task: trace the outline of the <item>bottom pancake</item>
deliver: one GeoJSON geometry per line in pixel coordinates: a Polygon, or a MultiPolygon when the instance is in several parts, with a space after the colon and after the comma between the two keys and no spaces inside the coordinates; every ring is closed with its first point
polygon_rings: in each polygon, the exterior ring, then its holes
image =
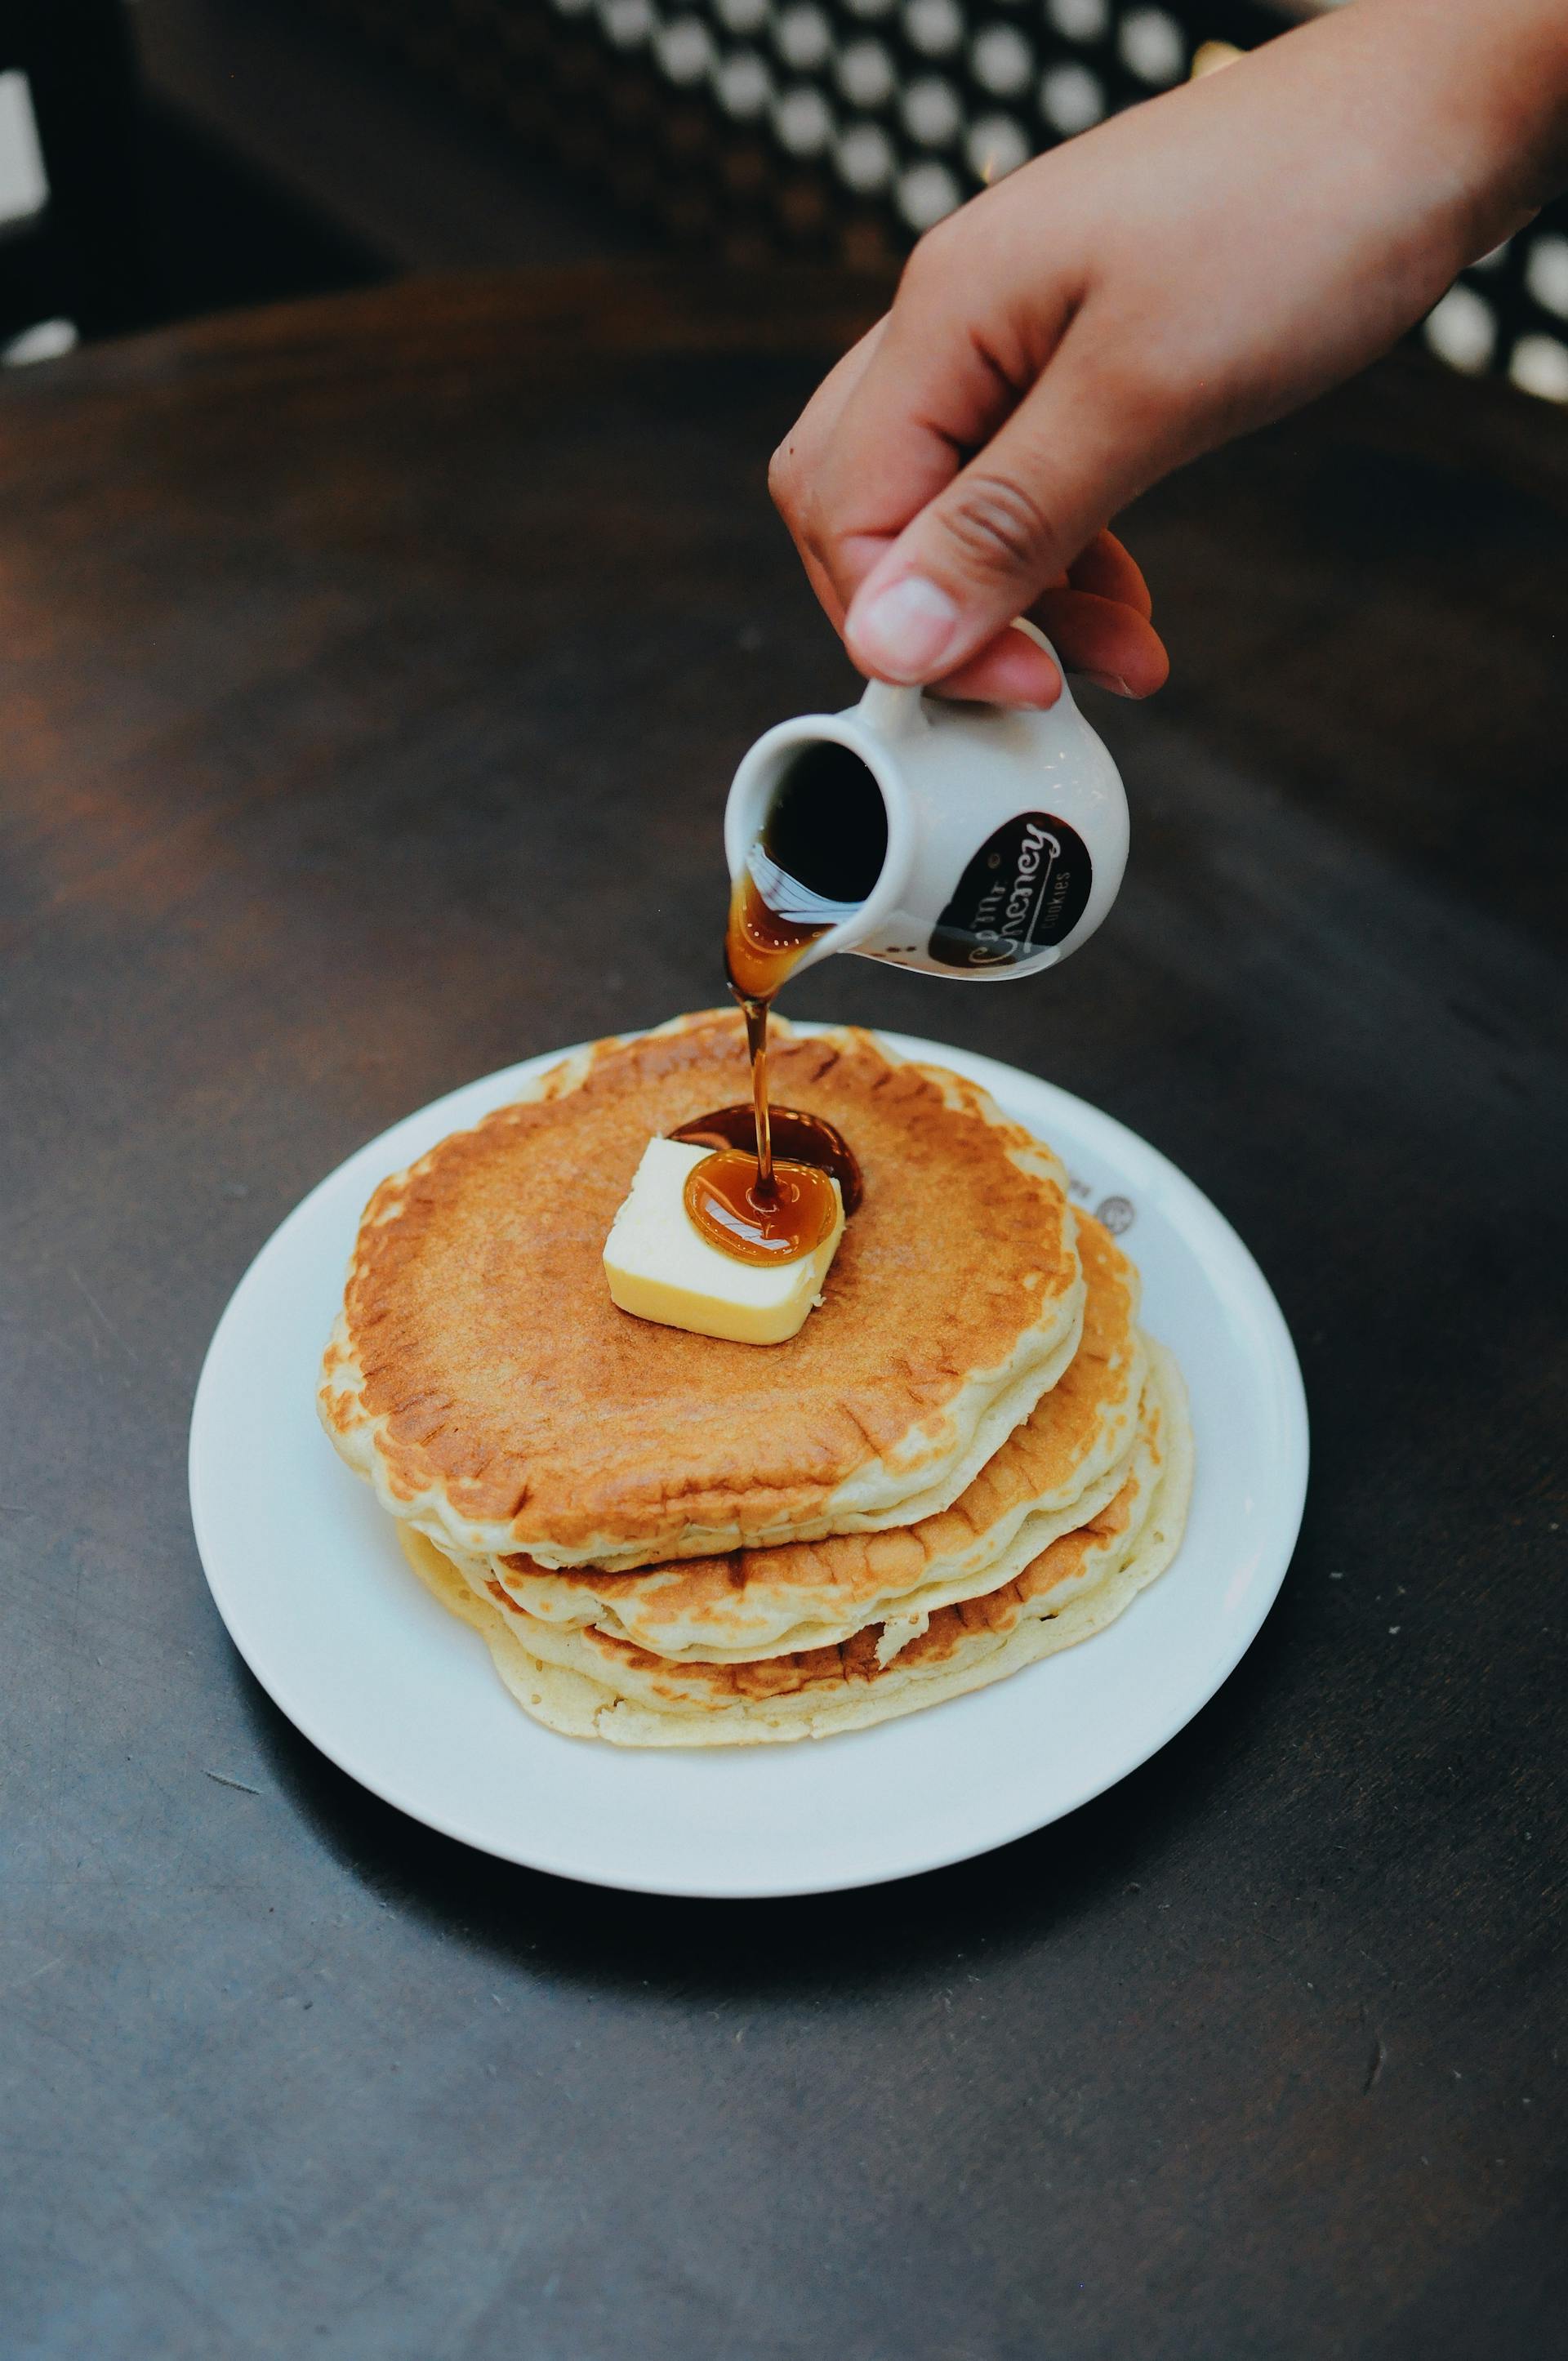
{"type": "Polygon", "coordinates": [[[1181,1541],[1190,1492],[1193,1447],[1182,1379],[1168,1351],[1149,1343],[1149,1378],[1134,1469],[1121,1491],[1085,1525],[1059,1538],[1018,1576],[992,1593],[937,1610],[884,1664],[883,1627],[873,1623],[842,1644],[743,1665],[674,1664],[594,1631],[554,1629],[522,1612],[499,1588],[480,1590],[423,1535],[406,1524],[399,1532],[411,1565],[444,1605],[479,1631],[508,1689],[531,1716],[559,1733],[630,1746],[708,1746],[779,1742],[868,1727],[992,1683],[1103,1630],[1169,1565],[1181,1541]]]}

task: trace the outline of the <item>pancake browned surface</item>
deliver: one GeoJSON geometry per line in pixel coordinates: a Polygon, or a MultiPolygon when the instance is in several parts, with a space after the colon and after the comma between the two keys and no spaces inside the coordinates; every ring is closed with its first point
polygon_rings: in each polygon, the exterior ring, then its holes
{"type": "Polygon", "coordinates": [[[908,1527],[688,1559],[623,1573],[585,1567],[548,1570],[516,1554],[484,1561],[481,1570],[532,1616],[560,1626],[588,1624],[666,1659],[742,1661],[838,1643],[879,1617],[916,1618],[1005,1584],[1061,1534],[1080,1527],[1122,1488],[1135,1434],[1147,1357],[1135,1324],[1138,1274],[1102,1224],[1080,1213],[1077,1238],[1087,1288],[1080,1343],[1069,1367],[950,1506],[908,1527]]]}
{"type": "Polygon", "coordinates": [[[860,1156],[867,1191],[827,1280],[824,1302],[794,1339],[764,1349],[694,1336],[617,1311],[600,1264],[603,1243],[649,1137],[748,1093],[740,1018],[710,1013],[631,1041],[600,1043],[543,1077],[532,1093],[444,1142],[376,1192],[363,1220],[319,1398],[328,1433],[391,1511],[471,1556],[522,1552],[545,1564],[638,1563],[911,1521],[948,1505],[1061,1373],[1076,1346],[1083,1290],[1060,1165],[977,1089],[944,1070],[901,1061],[869,1035],[846,1029],[801,1038],[781,1025],[771,1063],[775,1097],[836,1122],[860,1156]]]}
{"type": "Polygon", "coordinates": [[[1190,1493],[1193,1455],[1184,1388],[1170,1354],[1154,1344],[1134,1465],[1116,1496],[1083,1527],[1058,1539],[1017,1577],[987,1596],[943,1609],[887,1664],[880,1659],[874,1625],[845,1643],[746,1664],[673,1664],[592,1629],[559,1630],[531,1618],[497,1585],[466,1574],[418,1532],[404,1525],[400,1536],[410,1565],[442,1602],[482,1634],[504,1683],[531,1716],[560,1732],[629,1746],[717,1746],[785,1741],[868,1727],[987,1686],[1102,1631],[1168,1565],[1181,1542],[1190,1493]]]}

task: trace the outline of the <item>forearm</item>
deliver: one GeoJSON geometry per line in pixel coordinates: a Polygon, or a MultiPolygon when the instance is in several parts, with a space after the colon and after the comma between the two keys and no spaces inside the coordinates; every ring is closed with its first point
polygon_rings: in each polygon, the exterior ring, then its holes
{"type": "Polygon", "coordinates": [[[1333,150],[1342,162],[1352,198],[1356,181],[1370,175],[1369,203],[1383,210],[1397,247],[1405,236],[1420,244],[1422,283],[1444,285],[1459,269],[1504,241],[1568,181],[1568,0],[1351,0],[1351,4],[1268,44],[1241,63],[1261,121],[1277,105],[1333,150]]]}
{"type": "Polygon", "coordinates": [[[1384,83],[1383,101],[1447,140],[1453,162],[1456,223],[1463,263],[1491,248],[1568,183],[1568,0],[1357,0],[1316,29],[1344,44],[1345,65],[1384,83]]]}
{"type": "Polygon", "coordinates": [[[1022,388],[1091,349],[1120,414],[1103,466],[1112,510],[1199,451],[1292,408],[1368,363],[1431,307],[1460,270],[1511,236],[1568,178],[1568,0],[1350,0],[1350,5],[1273,40],[1221,73],[1130,112],[1040,160],[1039,204],[1031,224],[1021,204],[1010,217],[1014,237],[1066,236],[1087,262],[1063,333],[1039,310],[1024,271],[1003,274],[1022,299],[1011,311],[1022,337],[1001,356],[1022,388]]]}

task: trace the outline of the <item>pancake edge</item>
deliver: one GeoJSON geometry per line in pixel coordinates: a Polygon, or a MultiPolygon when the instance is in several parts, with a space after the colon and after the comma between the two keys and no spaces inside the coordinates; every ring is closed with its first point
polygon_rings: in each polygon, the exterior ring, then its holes
{"type": "Polygon", "coordinates": [[[1052,1616],[1026,1617],[996,1646],[924,1675],[909,1675],[893,1690],[861,1683],[858,1694],[828,1702],[810,1696],[710,1708],[655,1709],[570,1666],[547,1663],[527,1651],[501,1609],[488,1602],[425,1536],[400,1526],[400,1537],[411,1571],[439,1601],[484,1638],[499,1678],[530,1718],[560,1735],[633,1748],[697,1748],[786,1742],[828,1737],[876,1726],[993,1685],[1032,1664],[1089,1640],[1114,1621],[1175,1560],[1185,1531],[1193,1478],[1193,1442],[1185,1386],[1170,1349],[1149,1338],[1150,1383],[1160,1408],[1166,1449],[1149,1512],[1126,1560],[1079,1593],[1052,1616]]]}

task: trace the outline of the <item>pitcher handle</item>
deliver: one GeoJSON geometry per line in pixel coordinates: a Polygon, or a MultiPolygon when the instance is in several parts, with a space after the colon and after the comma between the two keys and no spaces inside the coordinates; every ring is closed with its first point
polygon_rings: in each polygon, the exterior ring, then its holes
{"type": "Polygon", "coordinates": [[[872,679],[867,685],[857,710],[868,727],[884,738],[893,739],[905,734],[922,720],[922,689],[917,686],[901,686],[872,679]]]}
{"type": "MultiPolygon", "coordinates": [[[[869,681],[860,702],[859,712],[867,725],[883,738],[893,739],[906,733],[924,717],[922,707],[923,689],[918,686],[900,686],[873,679],[869,681]]],[[[1064,664],[1044,631],[1027,617],[1018,617],[1010,627],[1024,633],[1055,661],[1063,682],[1061,704],[1068,712],[1075,710],[1064,664]]]]}
{"type": "Polygon", "coordinates": [[[1048,655],[1056,664],[1062,683],[1059,708],[1069,712],[1076,711],[1066,666],[1060,655],[1044,631],[1027,616],[1020,616],[1014,620],[1010,628],[1022,632],[1048,655]]]}

